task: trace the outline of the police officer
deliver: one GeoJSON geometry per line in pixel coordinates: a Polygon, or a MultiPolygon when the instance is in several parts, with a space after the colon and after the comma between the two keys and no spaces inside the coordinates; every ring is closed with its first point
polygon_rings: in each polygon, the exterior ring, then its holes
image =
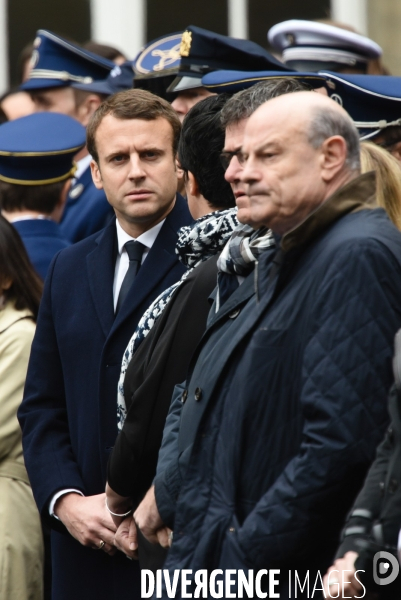
{"type": "Polygon", "coordinates": [[[17,229],[25,245],[31,261],[39,275],[44,279],[51,261],[57,252],[71,244],[63,235],[58,224],[61,219],[72,177],[76,168],[73,158],[85,145],[85,128],[74,119],[65,115],[54,113],[36,113],[4,124],[0,129],[0,184],[1,206],[3,214],[17,229]]]}
{"type": "MultiPolygon", "coordinates": [[[[71,43],[47,30],[38,30],[31,61],[32,66],[28,80],[21,85],[21,89],[29,91],[34,102],[37,111],[59,112],[73,117],[83,125],[87,125],[91,116],[105,96],[72,89],[72,83],[87,83],[105,78],[115,65],[111,62],[71,43]]],[[[61,225],[62,233],[72,242],[76,242],[103,228],[111,216],[112,211],[102,190],[97,190],[93,184],[89,166],[91,158],[85,148],[76,157],[78,166],[73,184],[69,193],[66,207],[61,225]]]]}

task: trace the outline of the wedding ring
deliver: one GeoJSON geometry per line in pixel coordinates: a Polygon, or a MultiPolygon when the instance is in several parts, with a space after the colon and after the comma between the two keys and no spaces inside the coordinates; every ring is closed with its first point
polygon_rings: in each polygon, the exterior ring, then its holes
{"type": "Polygon", "coordinates": [[[101,539],[98,547],[100,550],[103,549],[104,545],[105,547],[105,542],[102,540],[101,539]]]}

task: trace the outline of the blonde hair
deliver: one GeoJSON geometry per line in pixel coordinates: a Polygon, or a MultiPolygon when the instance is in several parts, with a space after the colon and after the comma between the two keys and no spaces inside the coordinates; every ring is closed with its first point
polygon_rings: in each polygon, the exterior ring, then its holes
{"type": "Polygon", "coordinates": [[[388,151],[371,142],[362,142],[360,146],[361,160],[361,172],[375,171],[377,180],[376,192],[377,204],[381,207],[385,209],[388,215],[397,228],[401,230],[401,165],[388,151]]]}

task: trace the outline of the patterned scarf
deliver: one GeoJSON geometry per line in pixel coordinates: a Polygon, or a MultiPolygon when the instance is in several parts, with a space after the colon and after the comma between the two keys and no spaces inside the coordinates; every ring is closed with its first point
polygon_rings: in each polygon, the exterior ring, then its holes
{"type": "Polygon", "coordinates": [[[129,364],[135,352],[152,328],[164,310],[176,290],[196,266],[215,255],[223,248],[238,224],[236,216],[237,208],[233,208],[222,211],[217,211],[201,217],[193,225],[181,227],[176,247],[176,253],[182,263],[188,267],[182,278],[159,295],[146,311],[140,320],[137,327],[124,352],[118,385],[117,400],[117,418],[118,430],[122,429],[126,416],[126,404],[124,394],[124,385],[125,375],[129,364]]]}
{"type": "Polygon", "coordinates": [[[217,262],[218,272],[218,291],[216,301],[216,312],[238,285],[238,279],[232,275],[245,277],[253,270],[262,252],[275,245],[275,240],[271,230],[265,227],[255,230],[248,225],[240,224],[235,230],[224,248],[217,262]]]}

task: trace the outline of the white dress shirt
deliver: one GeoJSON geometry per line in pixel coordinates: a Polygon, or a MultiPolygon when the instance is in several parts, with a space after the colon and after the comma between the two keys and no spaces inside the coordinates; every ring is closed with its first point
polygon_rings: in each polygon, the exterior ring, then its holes
{"type": "MultiPolygon", "coordinates": [[[[132,240],[141,242],[145,247],[142,257],[141,265],[143,264],[161,229],[165,220],[164,219],[156,225],[136,238],[132,237],[124,231],[117,218],[116,224],[118,247],[118,253],[115,268],[113,287],[113,293],[114,311],[116,310],[117,302],[122,283],[129,267],[129,260],[127,252],[124,247],[125,243],[132,240]]],[[[71,492],[77,493],[83,496],[84,495],[80,490],[70,488],[61,490],[54,495],[49,505],[49,511],[50,515],[58,519],[54,512],[54,508],[57,501],[61,496],[71,492]]]]}
{"type": "Polygon", "coordinates": [[[118,254],[116,262],[113,289],[114,311],[116,309],[118,298],[121,287],[129,266],[129,258],[126,250],[124,246],[129,241],[137,241],[141,243],[145,246],[142,256],[141,265],[144,262],[160,231],[165,219],[136,238],[132,237],[123,230],[118,220],[116,220],[118,247],[118,254]]]}

